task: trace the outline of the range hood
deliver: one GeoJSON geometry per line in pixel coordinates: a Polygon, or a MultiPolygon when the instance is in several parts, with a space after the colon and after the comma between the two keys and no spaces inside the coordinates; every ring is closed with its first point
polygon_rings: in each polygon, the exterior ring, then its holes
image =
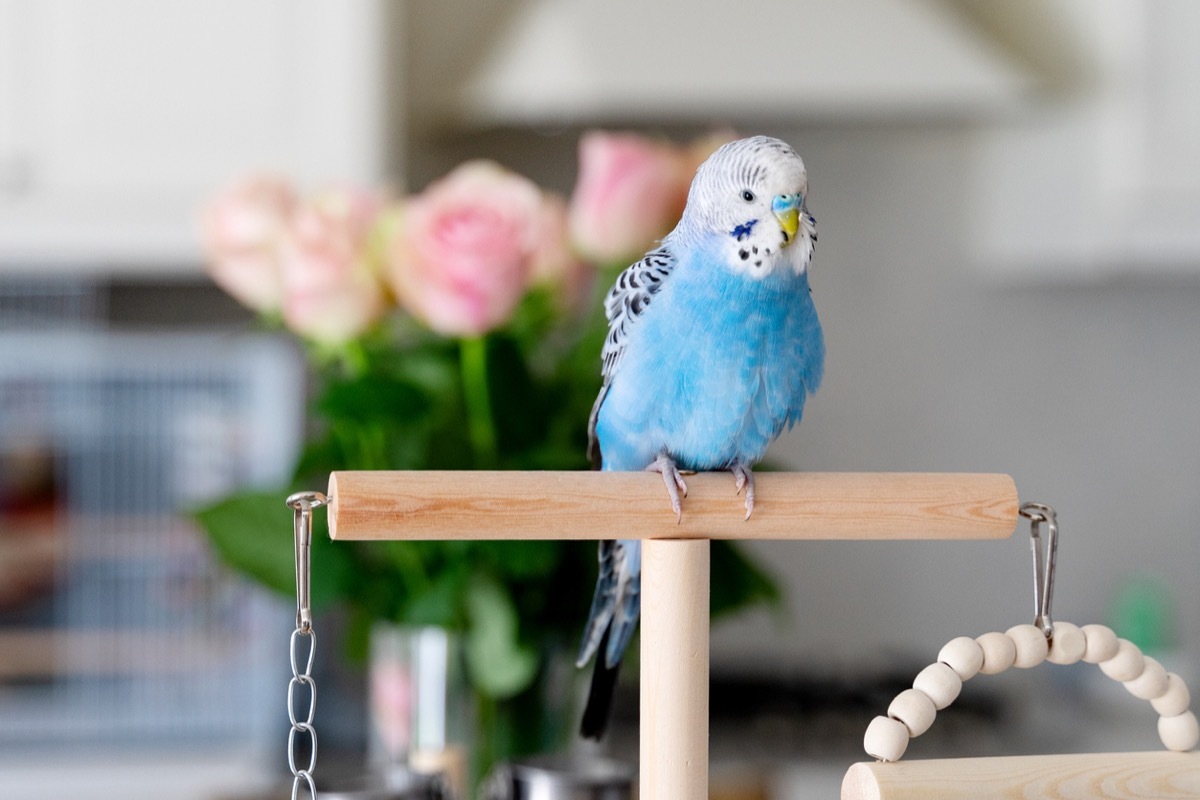
{"type": "Polygon", "coordinates": [[[415,6],[413,78],[429,76],[412,84],[419,112],[442,122],[471,126],[702,122],[740,118],[830,121],[991,114],[1023,101],[1036,81],[1031,74],[951,4],[924,0],[764,0],[759,2],[608,0],[522,0],[482,24],[475,16],[477,6],[454,2],[415,6]],[[451,59],[471,50],[479,54],[455,75],[451,59]]]}

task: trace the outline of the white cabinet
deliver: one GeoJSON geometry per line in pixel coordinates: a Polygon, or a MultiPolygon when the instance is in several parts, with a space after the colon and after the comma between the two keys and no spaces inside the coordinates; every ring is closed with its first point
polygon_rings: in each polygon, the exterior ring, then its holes
{"type": "Polygon", "coordinates": [[[197,270],[200,258],[195,229],[196,210],[219,185],[252,168],[277,170],[307,185],[342,180],[379,182],[386,176],[385,48],[388,34],[384,0],[171,0],[0,0],[0,271],[57,269],[107,272],[197,270]]]}
{"type": "Polygon", "coordinates": [[[1200,28],[1200,4],[1190,0],[1047,0],[1045,8],[1053,9],[1087,58],[1088,67],[1068,93],[1049,98],[1012,121],[980,133],[978,169],[975,176],[972,239],[984,269],[997,276],[1022,280],[1057,281],[1153,274],[1200,274],[1200,78],[1200,51],[1194,40],[1200,28]]]}
{"type": "Polygon", "coordinates": [[[462,0],[415,3],[410,23],[423,34],[412,39],[412,102],[423,118],[466,127],[702,123],[747,119],[826,123],[983,117],[1022,101],[1031,84],[1030,75],[954,9],[924,0],[771,0],[737,5],[721,0],[606,0],[525,0],[500,4],[480,4],[462,0]]]}

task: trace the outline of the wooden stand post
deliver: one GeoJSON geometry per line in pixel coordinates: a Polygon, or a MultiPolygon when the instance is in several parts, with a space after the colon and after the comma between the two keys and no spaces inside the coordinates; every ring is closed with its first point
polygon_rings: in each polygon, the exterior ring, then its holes
{"type": "Polygon", "coordinates": [[[642,542],[642,590],[640,706],[640,797],[664,800],[707,800],[708,794],[708,721],[710,542],[706,540],[649,540],[642,542]]]}

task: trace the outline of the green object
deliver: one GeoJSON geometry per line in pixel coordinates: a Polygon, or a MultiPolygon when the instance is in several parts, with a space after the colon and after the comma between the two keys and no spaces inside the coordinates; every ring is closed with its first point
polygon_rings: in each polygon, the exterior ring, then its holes
{"type": "Polygon", "coordinates": [[[465,649],[468,668],[473,683],[481,692],[492,698],[501,699],[512,697],[531,684],[539,666],[539,655],[533,648],[520,644],[518,637],[519,622],[516,608],[504,588],[490,580],[481,580],[468,587],[466,599],[468,612],[475,623],[467,636],[465,649]]]}
{"type": "Polygon", "coordinates": [[[1120,637],[1127,639],[1145,653],[1163,652],[1173,649],[1177,644],[1173,596],[1166,584],[1158,578],[1150,576],[1139,576],[1127,580],[1117,590],[1112,605],[1112,627],[1120,637]]]}

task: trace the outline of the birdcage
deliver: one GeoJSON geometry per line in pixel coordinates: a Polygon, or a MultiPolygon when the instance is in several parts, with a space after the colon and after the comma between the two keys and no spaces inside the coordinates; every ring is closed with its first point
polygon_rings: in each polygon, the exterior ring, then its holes
{"type": "MultiPolygon", "coordinates": [[[[278,660],[264,633],[289,612],[219,567],[185,512],[199,503],[247,485],[279,487],[286,481],[300,443],[302,363],[288,344],[265,336],[122,334],[82,325],[0,330],[0,748],[19,746],[221,742],[224,746],[255,746],[266,737],[274,708],[262,699],[274,690],[278,660]]],[[[53,302],[51,310],[86,311],[94,301],[82,295],[53,302]]],[[[41,297],[15,299],[25,306],[41,297]]]]}

